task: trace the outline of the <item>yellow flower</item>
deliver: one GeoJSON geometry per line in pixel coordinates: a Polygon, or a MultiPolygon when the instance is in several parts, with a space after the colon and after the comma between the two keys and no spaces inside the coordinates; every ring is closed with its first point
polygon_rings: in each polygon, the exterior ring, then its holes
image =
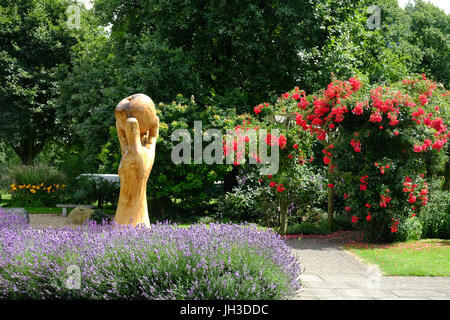
{"type": "Polygon", "coordinates": [[[15,186],[15,184],[13,184],[9,187],[14,188],[15,186]]]}
{"type": "Polygon", "coordinates": [[[15,187],[11,189],[14,191],[16,191],[18,189],[15,187]]]}
{"type": "Polygon", "coordinates": [[[40,186],[38,186],[35,188],[39,190],[40,188],[40,186]]]}
{"type": "Polygon", "coordinates": [[[35,189],[31,189],[30,192],[32,192],[33,194],[37,191],[35,189]]]}
{"type": "Polygon", "coordinates": [[[63,183],[62,188],[65,188],[67,186],[64,184],[63,183]]]}
{"type": "Polygon", "coordinates": [[[40,183],[42,184],[39,186],[43,187],[44,185],[44,183],[40,183]]]}

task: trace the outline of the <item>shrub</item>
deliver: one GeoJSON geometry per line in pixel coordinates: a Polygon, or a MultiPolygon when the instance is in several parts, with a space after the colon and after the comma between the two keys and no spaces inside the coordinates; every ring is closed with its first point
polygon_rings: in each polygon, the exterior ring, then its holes
{"type": "Polygon", "coordinates": [[[110,216],[109,216],[102,211],[98,209],[97,209],[91,214],[89,219],[100,225],[103,224],[110,223],[111,221],[111,220],[110,216]]]}
{"type": "Polygon", "coordinates": [[[276,201],[271,195],[267,193],[267,188],[256,183],[256,179],[255,168],[251,167],[244,169],[240,168],[238,175],[236,176],[237,184],[231,191],[222,195],[218,202],[217,209],[223,221],[230,221],[239,222],[243,221],[259,223],[272,211],[276,211],[276,201]]]}
{"type": "Polygon", "coordinates": [[[261,190],[257,189],[250,193],[248,190],[244,190],[238,187],[235,187],[232,192],[225,193],[218,203],[218,210],[221,215],[222,220],[238,222],[238,221],[259,222],[261,217],[256,207],[257,197],[261,194],[261,190]]]}
{"type": "MultiPolygon", "coordinates": [[[[167,217],[166,213],[170,210],[176,213],[181,210],[184,214],[196,214],[205,210],[211,210],[211,199],[218,196],[212,194],[214,183],[218,181],[224,181],[226,175],[233,167],[228,164],[220,164],[200,165],[194,164],[194,159],[190,159],[189,163],[174,164],[172,160],[172,153],[175,147],[180,142],[172,140],[172,135],[175,130],[186,129],[193,140],[194,136],[194,121],[201,121],[203,131],[213,128],[220,130],[231,125],[236,120],[233,109],[225,110],[215,107],[198,104],[193,97],[189,98],[177,95],[175,101],[167,104],[161,103],[156,107],[160,122],[159,134],[155,162],[148,181],[147,192],[150,201],[158,204],[152,208],[152,216],[167,217]],[[179,207],[177,211],[173,206],[179,207]]],[[[191,143],[191,155],[195,156],[194,143],[191,143]]],[[[202,146],[210,144],[205,141],[202,146]]]]}
{"type": "Polygon", "coordinates": [[[422,231],[423,229],[421,221],[416,217],[415,216],[402,220],[399,225],[398,230],[398,231],[395,238],[399,241],[404,241],[417,240],[421,239],[422,235],[422,231]]]}
{"type": "Polygon", "coordinates": [[[69,189],[71,196],[71,201],[82,204],[97,204],[99,208],[100,208],[107,204],[111,204],[115,208],[117,205],[120,192],[120,184],[116,182],[112,182],[105,179],[96,179],[89,176],[81,176],[76,179],[73,182],[69,187],[69,189]]]}
{"type": "Polygon", "coordinates": [[[348,220],[348,215],[343,213],[344,214],[338,214],[334,216],[332,227],[333,231],[339,231],[343,230],[346,231],[350,231],[354,229],[353,226],[353,225],[349,219],[348,220]]]}
{"type": "MultiPolygon", "coordinates": [[[[269,227],[280,227],[280,203],[279,192],[275,191],[269,184],[272,178],[266,177],[260,177],[258,166],[242,166],[237,177],[237,186],[233,188],[232,192],[227,192],[218,203],[218,210],[224,219],[228,219],[234,221],[247,221],[263,223],[269,227]]],[[[322,185],[323,177],[315,172],[309,164],[300,165],[290,171],[292,180],[297,183],[296,189],[291,188],[283,191],[283,194],[289,202],[287,209],[288,218],[290,224],[310,219],[314,217],[318,218],[323,215],[323,211],[320,207],[324,204],[326,192],[322,185]]]]}
{"type": "Polygon", "coordinates": [[[326,220],[322,220],[324,221],[312,223],[314,222],[304,222],[295,224],[288,226],[288,230],[287,234],[292,235],[302,235],[315,234],[322,235],[329,234],[330,232],[326,220]]]}
{"type": "Polygon", "coordinates": [[[209,299],[283,299],[301,287],[298,278],[301,272],[301,266],[281,237],[270,231],[265,231],[249,225],[243,226],[227,224],[193,225],[187,229],[165,224],[153,225],[151,229],[90,224],[79,228],[48,229],[43,232],[31,228],[15,229],[5,228],[0,234],[0,298],[5,299],[209,299]],[[72,290],[67,287],[68,267],[80,270],[80,290],[72,290]]]}
{"type": "Polygon", "coordinates": [[[423,238],[433,238],[450,239],[450,191],[445,191],[435,190],[432,194],[429,204],[423,208],[419,215],[420,220],[423,225],[423,238]]]}
{"type": "Polygon", "coordinates": [[[323,209],[316,207],[312,206],[309,204],[302,203],[299,207],[299,208],[292,216],[292,221],[300,222],[300,223],[304,222],[313,223],[319,223],[325,220],[326,218],[326,213],[323,209]]]}

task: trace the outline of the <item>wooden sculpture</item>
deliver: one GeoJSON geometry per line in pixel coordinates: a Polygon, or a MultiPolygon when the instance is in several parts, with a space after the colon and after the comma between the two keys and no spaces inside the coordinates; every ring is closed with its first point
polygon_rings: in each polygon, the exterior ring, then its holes
{"type": "Polygon", "coordinates": [[[121,100],[115,109],[116,126],[121,148],[122,158],[118,170],[120,181],[120,192],[117,210],[114,220],[119,224],[126,225],[130,224],[134,226],[143,225],[150,228],[150,222],[148,214],[146,191],[147,182],[154,162],[156,143],[159,131],[159,119],[156,114],[155,106],[152,100],[147,96],[143,94],[136,94],[121,100]]]}

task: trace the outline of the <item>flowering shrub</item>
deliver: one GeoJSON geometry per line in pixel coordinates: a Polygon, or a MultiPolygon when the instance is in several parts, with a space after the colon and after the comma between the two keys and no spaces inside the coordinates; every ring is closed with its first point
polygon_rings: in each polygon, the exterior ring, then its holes
{"type": "MultiPolygon", "coordinates": [[[[249,131],[254,131],[258,137],[263,136],[264,140],[257,143],[268,145],[269,153],[272,146],[279,147],[278,172],[272,175],[262,175],[252,181],[266,187],[264,192],[267,198],[274,199],[274,206],[267,206],[266,213],[279,213],[279,233],[286,235],[288,224],[289,208],[304,192],[299,192],[299,186],[304,189],[313,184],[309,177],[321,174],[309,165],[313,160],[311,150],[313,139],[310,135],[298,130],[293,119],[282,102],[274,105],[263,103],[254,107],[255,117],[245,114],[241,116],[242,123],[234,128],[234,135],[238,137],[230,142],[228,138],[224,143],[224,155],[228,156],[232,150],[236,155],[235,165],[240,165],[247,154],[250,160],[255,159],[257,164],[261,167],[267,167],[267,164],[254,153],[246,142],[250,142],[249,131]]],[[[297,87],[294,95],[299,101],[304,101],[304,92],[300,92],[297,87]]]]}
{"type": "Polygon", "coordinates": [[[0,170],[0,184],[3,190],[8,191],[11,195],[10,206],[32,206],[36,207],[43,206],[52,206],[64,200],[66,195],[66,186],[65,184],[67,180],[65,175],[56,169],[47,165],[40,164],[38,165],[19,165],[6,167],[0,170]]]}
{"type": "Polygon", "coordinates": [[[445,147],[450,135],[440,113],[440,106],[449,106],[449,93],[423,75],[418,79],[405,79],[401,84],[395,84],[390,87],[366,87],[356,78],[352,78],[347,81],[332,81],[324,91],[312,96],[298,95],[299,89],[283,94],[280,100],[286,110],[295,110],[298,128],[315,136],[323,143],[323,162],[328,168],[330,174],[328,187],[337,191],[345,200],[345,210],[353,223],[363,229],[370,240],[376,240],[389,237],[389,233],[397,233],[399,221],[411,216],[428,202],[428,188],[424,180],[425,166],[424,160],[425,154],[438,152],[445,147]],[[335,179],[339,176],[344,179],[335,179]]]}
{"type": "Polygon", "coordinates": [[[47,185],[42,183],[36,185],[28,184],[14,184],[10,185],[9,193],[12,195],[11,200],[11,205],[16,206],[34,206],[38,207],[43,206],[52,206],[60,202],[60,201],[65,195],[65,184],[60,185],[56,184],[47,185]]]}
{"type": "MultiPolygon", "coordinates": [[[[291,294],[300,287],[298,280],[301,270],[299,263],[281,238],[269,231],[258,230],[255,226],[241,226],[229,224],[194,225],[186,229],[166,224],[153,225],[151,229],[145,229],[91,224],[83,228],[43,229],[44,230],[2,228],[0,235],[0,298],[15,299],[29,298],[34,299],[279,299],[291,294]],[[67,269],[71,266],[80,267],[80,289],[69,289],[66,285],[69,278],[67,269]]],[[[0,219],[5,217],[0,212],[0,219]]]]}

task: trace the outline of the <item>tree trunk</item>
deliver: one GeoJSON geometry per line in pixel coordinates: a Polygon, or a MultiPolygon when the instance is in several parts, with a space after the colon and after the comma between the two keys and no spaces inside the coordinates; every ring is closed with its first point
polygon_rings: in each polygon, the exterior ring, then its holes
{"type": "Polygon", "coordinates": [[[330,231],[332,230],[333,216],[334,210],[333,205],[333,201],[334,195],[333,188],[328,187],[328,227],[330,231]]]}
{"type": "Polygon", "coordinates": [[[41,152],[44,147],[46,141],[36,142],[34,133],[32,129],[27,129],[27,135],[23,137],[20,142],[19,146],[14,146],[10,144],[10,146],[19,157],[23,165],[32,165],[37,155],[41,152]]]}
{"type": "Polygon", "coordinates": [[[447,156],[448,158],[445,167],[444,175],[445,179],[443,186],[443,190],[447,190],[450,191],[450,147],[448,147],[447,150],[447,156]]]}
{"type": "Polygon", "coordinates": [[[288,202],[286,201],[281,200],[280,203],[280,233],[281,235],[285,235],[287,234],[288,220],[288,202]]]}

